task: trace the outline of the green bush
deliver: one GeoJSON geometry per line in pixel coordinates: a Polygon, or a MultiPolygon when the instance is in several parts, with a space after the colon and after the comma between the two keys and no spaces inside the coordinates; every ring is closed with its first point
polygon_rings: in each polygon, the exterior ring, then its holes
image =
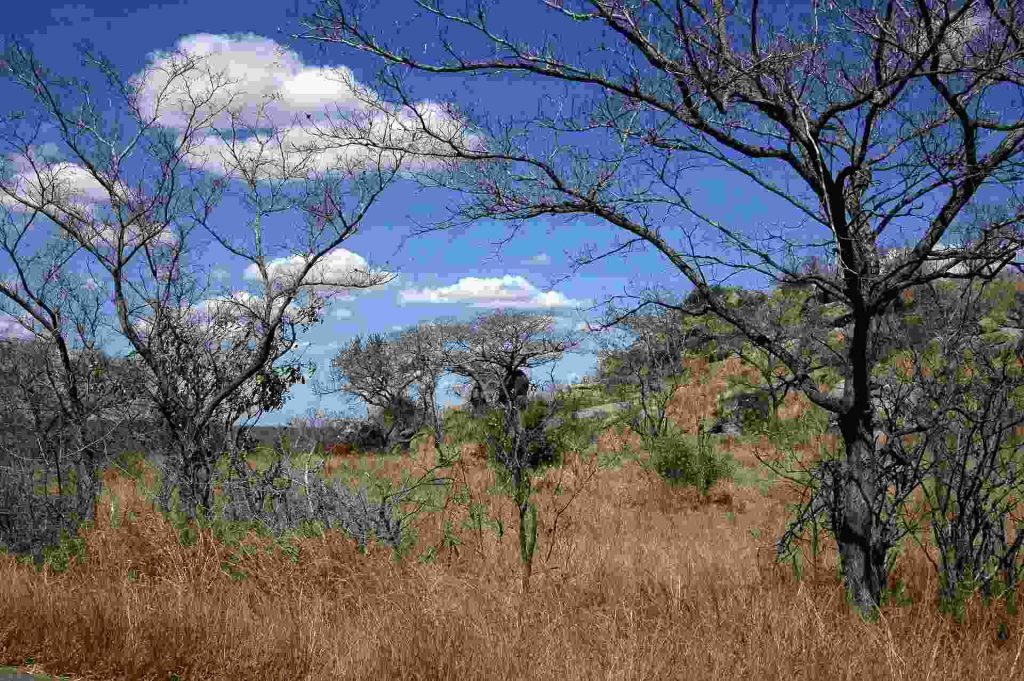
{"type": "MultiPolygon", "coordinates": [[[[562,450],[570,438],[569,434],[577,423],[566,418],[561,427],[542,432],[548,412],[547,402],[536,400],[528,403],[522,414],[523,425],[528,441],[526,456],[528,467],[535,468],[551,465],[560,465],[562,458],[562,450]]],[[[481,443],[502,442],[504,435],[504,415],[500,409],[490,409],[484,416],[476,418],[466,411],[451,412],[445,416],[445,428],[455,444],[471,442],[481,443]]],[[[488,458],[493,461],[494,452],[488,446],[488,458]]]]}
{"type": "Polygon", "coordinates": [[[650,455],[645,466],[654,471],[670,485],[693,487],[697,489],[702,496],[706,496],[708,491],[718,480],[731,478],[736,468],[736,463],[730,454],[722,454],[715,452],[709,436],[703,432],[697,436],[688,436],[672,426],[665,435],[648,438],[645,444],[650,455]]]}
{"type": "Polygon", "coordinates": [[[820,407],[813,405],[799,416],[791,419],[779,419],[766,424],[761,432],[765,434],[772,445],[781,450],[790,450],[798,445],[810,442],[816,436],[826,434],[829,424],[829,413],[820,407]]]}
{"type": "Polygon", "coordinates": [[[122,452],[114,458],[113,465],[115,469],[132,479],[137,480],[141,479],[143,475],[143,467],[147,457],[141,452],[122,452]]]}
{"type": "Polygon", "coordinates": [[[474,418],[469,411],[463,410],[461,411],[450,411],[444,415],[443,424],[445,434],[451,437],[454,444],[459,445],[471,442],[482,442],[486,440],[490,423],[488,417],[474,418]]]}

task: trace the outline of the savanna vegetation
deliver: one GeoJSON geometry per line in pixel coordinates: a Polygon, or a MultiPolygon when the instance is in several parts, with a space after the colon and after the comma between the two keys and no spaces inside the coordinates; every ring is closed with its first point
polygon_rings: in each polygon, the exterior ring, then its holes
{"type": "Polygon", "coordinates": [[[431,21],[441,40],[414,53],[343,0],[325,0],[304,22],[304,39],[369,55],[385,67],[372,87],[341,78],[351,108],[290,121],[268,101],[247,104],[212,61],[183,51],[162,54],[132,78],[90,53],[91,80],[60,78],[15,40],[4,45],[0,74],[23,90],[31,104],[0,119],[0,311],[6,332],[0,347],[0,662],[97,679],[338,678],[1015,678],[1023,665],[1024,625],[1017,605],[1024,545],[1019,502],[1024,485],[1024,311],[1020,183],[1024,128],[1019,109],[1024,15],[1013,2],[813,3],[806,16],[784,16],[758,2],[554,1],[543,3],[559,41],[516,40],[493,26],[484,2],[415,1],[410,21],[431,21]],[[333,358],[323,392],[344,392],[369,406],[367,420],[299,419],[281,442],[257,446],[250,427],[313,373],[294,353],[337,292],[381,287],[397,276],[342,248],[392,186],[409,180],[453,198],[450,215],[421,234],[493,219],[511,224],[510,241],[527,219],[579,220],[615,235],[601,248],[582,243],[574,269],[647,248],[678,278],[674,287],[631,290],[603,302],[598,372],[576,387],[543,382],[543,370],[583,342],[582,334],[558,332],[554,317],[506,310],[350,340],[333,358]],[[565,92],[528,119],[417,99],[409,73],[468,80],[513,75],[565,92]],[[712,167],[779,203],[793,220],[733,226],[687,180],[692,170],[712,167]],[[245,273],[245,291],[208,272],[195,254],[215,251],[245,273]],[[462,404],[442,409],[441,379],[461,380],[462,404]],[[112,338],[129,348],[124,358],[102,351],[112,338]],[[731,286],[737,274],[762,285],[731,286]],[[224,202],[244,211],[222,218],[224,202]]]}
{"type": "MultiPolygon", "coordinates": [[[[679,370],[664,384],[672,396],[659,401],[667,426],[658,435],[645,430],[639,385],[630,393],[610,376],[629,355],[611,350],[590,382],[560,391],[558,400],[530,399],[523,418],[525,428],[545,418],[565,418],[544,434],[558,445],[558,460],[524,469],[533,521],[532,577],[523,580],[524,546],[515,484],[498,455],[504,420],[500,407],[474,418],[466,405],[441,413],[447,446],[437,447],[430,427],[423,427],[408,451],[325,453],[323,443],[297,436],[283,449],[260,448],[244,456],[252,480],[298,493],[262,497],[264,514],[250,513],[250,522],[229,519],[221,485],[215,488],[215,519],[192,521],[181,511],[163,515],[155,502],[159,473],[142,455],[122,455],[104,471],[98,515],[77,534],[46,550],[42,566],[10,554],[2,558],[5,623],[2,661],[38,670],[72,672],[71,678],[218,678],[286,675],[304,678],[577,678],[864,677],[993,678],[1016,674],[1024,633],[1014,603],[977,590],[962,593],[955,610],[939,608],[942,573],[924,488],[917,491],[904,519],[922,519],[902,540],[877,621],[864,621],[847,607],[835,548],[816,524],[780,552],[779,539],[814,492],[813,466],[836,455],[842,441],[828,431],[828,414],[795,392],[786,395],[768,420],[750,419],[739,437],[707,434],[731,386],[761,384],[759,368],[734,356],[719,361],[711,350],[678,352],[679,370]],[[401,520],[398,536],[357,523],[330,528],[313,518],[284,523],[284,508],[327,493],[308,483],[310,472],[366,493],[367,509],[406,489],[391,508],[401,520]],[[587,420],[570,418],[581,407],[615,399],[634,403],[627,411],[587,420]]],[[[232,479],[229,456],[216,466],[215,481],[232,479]]],[[[1002,453],[1020,456],[1019,439],[1002,453]]],[[[371,516],[352,507],[348,518],[371,516]]]]}

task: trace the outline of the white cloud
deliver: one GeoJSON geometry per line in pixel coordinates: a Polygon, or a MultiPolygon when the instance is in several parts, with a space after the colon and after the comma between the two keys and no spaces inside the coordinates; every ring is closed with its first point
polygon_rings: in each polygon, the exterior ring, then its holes
{"type": "Polygon", "coordinates": [[[453,285],[431,289],[407,289],[400,292],[399,297],[401,303],[463,303],[476,307],[499,308],[547,308],[568,307],[577,305],[580,301],[573,300],[556,291],[541,291],[523,277],[515,275],[507,275],[502,277],[490,278],[464,277],[453,285]]]}
{"type": "MultiPolygon", "coordinates": [[[[335,248],[317,262],[302,281],[302,286],[328,293],[345,286],[354,287],[365,285],[373,278],[390,274],[379,270],[371,270],[366,259],[357,254],[342,248],[335,248]]],[[[293,285],[308,260],[302,256],[297,255],[289,257],[276,259],[267,263],[267,272],[271,285],[277,282],[286,287],[293,285]]],[[[260,281],[259,270],[255,264],[250,264],[244,271],[245,279],[260,281]]],[[[335,295],[332,300],[352,300],[351,296],[335,295]]]]}
{"type": "Polygon", "coordinates": [[[552,260],[550,256],[547,253],[541,252],[523,261],[523,264],[530,265],[547,265],[551,264],[552,260]]]}
{"type": "MultiPolygon", "coordinates": [[[[28,150],[28,156],[8,157],[12,172],[9,179],[0,186],[0,205],[14,211],[27,211],[35,208],[55,213],[59,218],[76,217],[86,225],[79,227],[79,235],[94,245],[115,248],[122,229],[110,224],[94,220],[97,208],[110,203],[110,193],[98,179],[84,167],[73,163],[51,161],[52,151],[41,147],[28,150]]],[[[148,236],[150,246],[175,246],[178,242],[177,237],[165,226],[144,226],[132,225],[125,230],[124,239],[126,245],[132,247],[148,236]]],[[[132,194],[127,187],[118,182],[114,195],[121,200],[129,200],[132,194]]]]}
{"type": "Polygon", "coordinates": [[[308,113],[320,115],[325,107],[358,108],[356,93],[358,85],[351,71],[345,67],[307,67],[298,55],[271,39],[253,34],[222,35],[201,33],[182,37],[171,51],[154,51],[145,69],[132,78],[139,86],[141,111],[145,117],[157,119],[162,126],[184,129],[188,124],[194,101],[204,101],[199,113],[212,118],[211,123],[218,127],[231,127],[233,115],[243,125],[261,122],[276,125],[289,125],[296,115],[308,113]]]}
{"type": "MultiPolygon", "coordinates": [[[[132,227],[125,230],[124,239],[126,245],[130,247],[136,245],[147,238],[150,246],[162,246],[173,247],[179,243],[176,235],[164,226],[160,226],[158,230],[151,228],[147,230],[143,230],[132,227]]],[[[106,225],[102,227],[92,229],[96,236],[91,240],[95,244],[98,240],[112,248],[116,247],[121,229],[110,225],[106,225]]]]}
{"type": "Polygon", "coordinates": [[[21,156],[8,157],[11,172],[10,179],[4,182],[0,191],[0,204],[12,210],[28,210],[24,204],[38,208],[57,208],[61,213],[80,212],[90,216],[96,206],[109,201],[109,194],[105,187],[83,167],[69,162],[56,162],[42,157],[33,150],[29,150],[29,157],[21,156]]]}
{"type": "MultiPolygon", "coordinates": [[[[427,101],[414,104],[417,114],[383,102],[377,94],[357,81],[348,67],[306,65],[296,53],[267,38],[252,34],[234,35],[193,34],[180,39],[174,50],[153,52],[146,68],[132,78],[139,87],[141,111],[163,126],[185,131],[196,108],[193,101],[203,102],[198,111],[206,127],[255,132],[246,136],[205,134],[188,159],[193,166],[229,176],[246,167],[262,178],[295,178],[329,170],[356,172],[378,162],[390,167],[398,162],[399,155],[373,153],[357,140],[370,139],[427,154],[443,153],[443,147],[418,130],[424,122],[434,133],[463,137],[464,142],[480,143],[443,106],[427,101]]],[[[405,166],[436,162],[422,156],[404,159],[405,166]]]]}
{"type": "MultiPolygon", "coordinates": [[[[264,298],[246,291],[236,291],[224,298],[216,298],[203,300],[195,307],[195,312],[213,317],[223,316],[228,319],[242,320],[255,312],[260,313],[265,307],[266,303],[264,298]]],[[[300,312],[300,308],[293,300],[284,310],[291,315],[300,312]]],[[[284,302],[284,298],[276,298],[273,302],[272,314],[276,312],[284,302]]]]}
{"type": "Polygon", "coordinates": [[[340,320],[349,319],[353,317],[353,310],[346,308],[335,308],[332,313],[333,317],[340,320]]]}
{"type": "MultiPolygon", "coordinates": [[[[211,340],[215,338],[222,340],[239,340],[247,335],[249,326],[253,320],[262,316],[266,303],[262,297],[245,291],[235,291],[226,296],[204,299],[195,304],[184,303],[178,309],[180,322],[186,322],[194,328],[202,330],[210,335],[211,340]]],[[[152,317],[147,315],[135,319],[136,328],[143,334],[152,334],[152,317]]],[[[297,315],[301,309],[294,301],[285,308],[285,317],[297,315]]],[[[280,297],[274,301],[271,316],[279,310],[284,301],[280,297]]]]}

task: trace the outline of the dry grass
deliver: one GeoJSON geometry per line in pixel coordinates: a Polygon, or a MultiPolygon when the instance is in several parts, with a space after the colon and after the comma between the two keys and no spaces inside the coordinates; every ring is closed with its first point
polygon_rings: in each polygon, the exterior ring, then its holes
{"type": "MultiPolygon", "coordinates": [[[[864,624],[847,610],[836,574],[834,549],[826,551],[799,582],[772,561],[773,543],[787,520],[784,505],[795,498],[795,490],[780,482],[765,495],[731,482],[717,485],[704,505],[692,490],[672,490],[630,462],[618,470],[595,470],[593,460],[570,453],[562,470],[551,470],[536,484],[540,526],[532,592],[519,594],[518,551],[511,501],[487,494],[493,475],[478,456],[464,456],[455,475],[506,529],[501,541],[491,532],[460,531],[462,543],[426,565],[414,560],[425,545],[440,544],[445,518],[458,529],[467,512],[454,504],[419,521],[419,547],[400,565],[381,547],[360,556],[352,541],[331,531],[326,538],[296,539],[301,558],[294,564],[268,541],[251,534],[244,543],[265,548],[237,563],[250,577],[235,582],[220,568],[233,552],[203,532],[194,546],[183,548],[171,526],[138,495],[133,481],[108,473],[105,483],[122,502],[121,525],[111,527],[109,495],[95,527],[85,533],[87,561],[57,575],[0,556],[0,662],[17,665],[31,656],[39,667],[92,679],[268,679],[835,679],[1012,679],[1024,669],[1024,622],[971,602],[962,626],[938,614],[934,605],[935,573],[919,549],[902,557],[894,577],[904,580],[914,605],[884,608],[880,624],[864,624]],[[581,493],[559,518],[556,533],[551,532],[556,512],[581,485],[581,493]],[[1003,620],[1010,626],[1009,640],[999,641],[995,631],[1003,620]]],[[[705,410],[720,375],[677,395],[676,413],[683,425],[705,410]]],[[[382,473],[397,480],[402,468],[430,466],[433,455],[425,448],[407,460],[386,459],[382,473]]],[[[756,465],[755,447],[730,444],[732,453],[745,465],[756,465]]],[[[606,432],[599,447],[620,447],[622,437],[606,432]]],[[[799,413],[799,397],[786,408],[799,413]]]]}

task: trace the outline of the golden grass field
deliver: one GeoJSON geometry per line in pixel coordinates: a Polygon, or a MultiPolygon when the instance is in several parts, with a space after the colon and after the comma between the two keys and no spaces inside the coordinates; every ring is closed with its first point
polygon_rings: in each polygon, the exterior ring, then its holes
{"type": "MultiPolygon", "coordinates": [[[[203,530],[194,546],[182,547],[172,526],[139,495],[134,480],[109,472],[96,526],[84,532],[87,560],[55,575],[0,555],[0,663],[80,679],[555,679],[566,681],[604,679],[1010,679],[1024,677],[1024,631],[1020,616],[1007,617],[1004,607],[970,602],[962,625],[939,613],[935,604],[936,574],[921,548],[911,548],[899,560],[894,577],[904,580],[911,605],[884,607],[878,624],[864,623],[846,607],[831,545],[798,582],[789,567],[774,564],[774,544],[786,521],[785,505],[798,493],[784,481],[775,482],[765,493],[730,482],[718,484],[703,502],[693,490],[672,489],[632,460],[618,469],[597,469],[592,457],[568,454],[563,468],[551,470],[535,485],[539,514],[538,544],[530,592],[521,594],[513,506],[507,497],[487,495],[494,474],[466,448],[456,475],[507,529],[501,541],[493,532],[460,531],[462,543],[425,565],[415,559],[425,545],[440,545],[445,518],[459,527],[467,508],[456,506],[418,519],[419,546],[399,565],[382,546],[360,555],[352,541],[332,530],[323,538],[295,539],[301,553],[296,564],[278,549],[258,550],[235,565],[250,577],[235,582],[220,568],[234,551],[203,530]],[[118,526],[111,526],[110,492],[121,500],[118,526]],[[553,517],[577,488],[581,492],[559,518],[552,537],[553,517]],[[1000,623],[1009,624],[1009,637],[996,637],[1000,623]]],[[[710,412],[723,376],[678,391],[671,413],[683,426],[710,412]]],[[[423,470],[433,464],[433,450],[425,446],[411,458],[386,458],[382,471],[397,480],[403,466],[423,470]]],[[[740,464],[754,469],[768,448],[726,443],[740,464]]],[[[623,439],[610,432],[599,438],[598,449],[620,448],[623,439]]],[[[244,544],[273,548],[273,541],[250,533],[244,544]]],[[[795,416],[806,403],[789,399],[783,413],[795,416]]]]}

